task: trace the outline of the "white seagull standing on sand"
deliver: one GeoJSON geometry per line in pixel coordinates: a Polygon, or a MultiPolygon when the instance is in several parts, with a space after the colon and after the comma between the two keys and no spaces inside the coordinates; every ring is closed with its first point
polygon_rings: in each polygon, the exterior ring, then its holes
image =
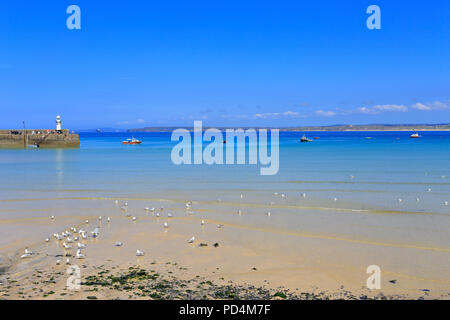
{"type": "Polygon", "coordinates": [[[201,224],[202,226],[206,223],[205,222],[204,220],[201,220],[201,224]]]}
{"type": "Polygon", "coordinates": [[[165,227],[163,228],[168,228],[169,226],[170,225],[166,222],[164,222],[163,226],[165,227]]]}
{"type": "Polygon", "coordinates": [[[26,248],[23,255],[22,254],[21,258],[25,258],[30,257],[33,253],[32,251],[27,248],[26,248]]]}
{"type": "Polygon", "coordinates": [[[193,243],[195,241],[195,237],[194,236],[192,237],[188,240],[188,243],[193,243]]]}
{"type": "Polygon", "coordinates": [[[143,251],[137,250],[136,252],[136,256],[144,256],[145,253],[143,251]]]}
{"type": "Polygon", "coordinates": [[[132,220],[135,221],[138,219],[136,217],[132,217],[132,220]]]}
{"type": "Polygon", "coordinates": [[[66,260],[66,264],[69,265],[70,263],[70,261],[68,257],[66,260]]]}
{"type": "Polygon", "coordinates": [[[86,248],[86,244],[83,244],[81,243],[79,241],[77,246],[79,246],[77,247],[81,249],[82,248],[86,248]]]}
{"type": "Polygon", "coordinates": [[[108,224],[111,220],[110,217],[108,217],[107,220],[108,224]]]}
{"type": "Polygon", "coordinates": [[[86,256],[85,255],[81,253],[81,249],[78,249],[76,253],[76,258],[78,259],[82,259],[86,256]]]}
{"type": "Polygon", "coordinates": [[[53,219],[54,221],[55,217],[53,215],[50,217],[52,221],[53,219]]]}
{"type": "Polygon", "coordinates": [[[116,241],[114,245],[117,247],[119,247],[123,245],[123,243],[119,241],[117,241],[117,243],[116,241]]]}
{"type": "Polygon", "coordinates": [[[69,249],[73,247],[72,246],[67,244],[64,242],[63,241],[63,246],[65,249],[69,249]]]}

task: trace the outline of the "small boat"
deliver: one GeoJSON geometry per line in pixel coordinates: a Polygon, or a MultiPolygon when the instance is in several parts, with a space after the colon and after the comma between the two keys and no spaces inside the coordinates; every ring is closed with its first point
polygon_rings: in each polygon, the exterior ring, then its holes
{"type": "Polygon", "coordinates": [[[311,142],[314,141],[308,138],[304,135],[303,135],[300,140],[300,142],[311,142]]]}
{"type": "Polygon", "coordinates": [[[410,138],[419,138],[420,137],[418,133],[417,132],[412,134],[411,133],[410,138]]]}
{"type": "Polygon", "coordinates": [[[140,144],[143,142],[139,140],[134,138],[134,137],[130,139],[127,139],[121,143],[125,144],[129,144],[131,145],[140,144]]]}

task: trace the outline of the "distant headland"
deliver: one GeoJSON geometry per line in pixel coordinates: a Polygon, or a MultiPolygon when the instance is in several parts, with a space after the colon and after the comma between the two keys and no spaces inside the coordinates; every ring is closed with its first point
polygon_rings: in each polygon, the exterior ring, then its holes
{"type": "MultiPolygon", "coordinates": [[[[316,131],[450,131],[450,123],[445,124],[379,124],[357,125],[339,125],[341,124],[326,126],[310,126],[290,127],[278,128],[282,132],[293,132],[316,131]]],[[[145,127],[143,128],[137,128],[126,130],[129,132],[171,132],[179,127],[145,127]]],[[[265,128],[270,129],[273,127],[258,127],[255,129],[265,128]]],[[[184,127],[188,130],[193,130],[193,127],[184,127]]],[[[227,129],[224,127],[215,127],[219,129],[227,129]]],[[[204,131],[208,129],[208,127],[203,127],[204,131]]],[[[242,129],[246,129],[249,127],[242,127],[242,129]]]]}

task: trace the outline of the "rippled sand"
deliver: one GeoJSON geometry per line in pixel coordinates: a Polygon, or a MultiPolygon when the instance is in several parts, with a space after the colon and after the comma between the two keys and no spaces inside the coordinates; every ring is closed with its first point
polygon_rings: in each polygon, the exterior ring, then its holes
{"type": "MultiPolygon", "coordinates": [[[[289,192],[283,197],[267,192],[241,190],[223,193],[219,196],[207,191],[200,193],[173,193],[165,197],[149,197],[137,194],[121,197],[119,205],[114,204],[114,198],[77,196],[2,200],[0,213],[16,211],[15,215],[0,220],[0,250],[2,271],[0,296],[7,299],[23,297],[32,299],[85,298],[93,293],[83,286],[80,290],[66,290],[67,276],[64,254],[75,254],[75,249],[63,250],[61,243],[50,236],[74,226],[89,231],[100,226],[100,237],[86,239],[85,259],[70,258],[70,263],[80,266],[82,279],[97,273],[101,269],[112,273],[127,269],[131,266],[154,270],[181,279],[194,279],[198,277],[221,284],[229,283],[262,286],[276,290],[281,286],[293,292],[326,292],[330,298],[342,298],[342,290],[347,290],[358,297],[363,295],[376,296],[380,294],[414,298],[449,298],[450,278],[450,249],[448,241],[448,215],[438,213],[377,208],[364,208],[337,200],[320,201],[289,192]],[[368,265],[378,265],[381,269],[381,290],[367,290],[366,285],[368,265]],[[26,259],[19,258],[27,246],[35,253],[26,259]],[[126,201],[128,205],[129,217],[119,208],[126,201]],[[186,200],[193,200],[192,209],[185,209],[186,200]],[[144,211],[145,207],[156,207],[155,213],[144,211]],[[144,251],[145,256],[136,257],[136,249],[144,251]],[[118,240],[124,245],[116,248],[113,244],[118,240]],[[193,235],[196,239],[191,245],[187,242],[193,235]],[[169,222],[169,228],[162,227],[164,222],[169,222]],[[52,238],[48,243],[43,242],[46,237],[52,238]],[[46,274],[46,283],[42,278],[41,273],[46,274]],[[55,265],[58,259],[62,260],[61,265],[55,265]],[[106,217],[111,217],[111,223],[106,222],[106,217]]],[[[126,294],[104,289],[95,292],[98,298],[131,298],[126,294]]]]}

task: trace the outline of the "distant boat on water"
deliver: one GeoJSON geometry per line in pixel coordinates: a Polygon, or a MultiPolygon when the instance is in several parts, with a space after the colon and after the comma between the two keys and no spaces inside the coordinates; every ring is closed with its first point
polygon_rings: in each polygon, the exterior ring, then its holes
{"type": "Polygon", "coordinates": [[[134,138],[126,139],[126,140],[122,142],[122,144],[126,144],[131,145],[141,144],[143,142],[140,140],[136,139],[133,137],[134,138]]]}
{"type": "Polygon", "coordinates": [[[418,133],[417,132],[412,134],[411,133],[410,138],[419,138],[420,137],[418,133]]]}
{"type": "Polygon", "coordinates": [[[304,135],[303,135],[300,140],[300,142],[312,142],[313,140],[308,138],[304,135]]]}

